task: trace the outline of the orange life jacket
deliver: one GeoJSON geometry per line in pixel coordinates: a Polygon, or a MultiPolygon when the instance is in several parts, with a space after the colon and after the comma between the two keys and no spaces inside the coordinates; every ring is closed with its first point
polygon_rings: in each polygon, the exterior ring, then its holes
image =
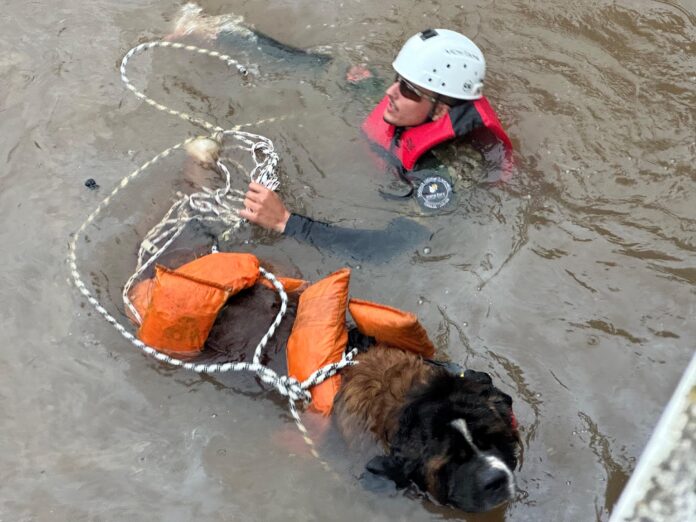
{"type": "Polygon", "coordinates": [[[157,265],[155,280],[144,280],[134,287],[130,296],[142,319],[137,335],[140,340],[166,353],[185,356],[195,355],[201,351],[219,311],[230,296],[256,283],[259,273],[259,263],[257,258],[250,254],[228,253],[216,253],[201,257],[174,270],[157,265]]]}
{"type": "MultiPolygon", "coordinates": [[[[144,342],[171,355],[191,356],[200,352],[220,309],[230,296],[257,283],[259,279],[259,261],[252,254],[217,253],[202,257],[173,270],[158,266],[155,278],[143,280],[131,289],[129,296],[142,320],[137,336],[144,342]]],[[[305,281],[281,277],[288,291],[301,292],[294,324],[287,345],[287,374],[303,382],[314,372],[327,365],[341,360],[348,341],[346,314],[348,308],[360,332],[389,346],[414,352],[425,357],[432,357],[434,346],[414,314],[376,303],[348,298],[349,290],[350,270],[344,268],[309,286],[305,281]]],[[[330,413],[341,382],[340,375],[334,375],[312,389],[312,409],[326,415],[330,413]]],[[[261,278],[261,284],[269,285],[261,278]]]]}
{"type": "MultiPolygon", "coordinates": [[[[292,331],[288,340],[286,353],[287,359],[288,374],[300,381],[304,381],[317,370],[327,365],[341,360],[348,341],[348,333],[345,320],[345,314],[348,301],[348,290],[351,270],[344,268],[311,285],[301,294],[292,331]]],[[[311,407],[327,416],[331,411],[334,398],[340,387],[341,375],[335,375],[311,389],[312,399],[311,407]]]]}
{"type": "Polygon", "coordinates": [[[415,314],[377,303],[352,298],[349,302],[349,311],[359,331],[363,334],[374,338],[378,341],[389,346],[413,352],[427,358],[434,356],[435,348],[425,330],[419,322],[415,314]]]}

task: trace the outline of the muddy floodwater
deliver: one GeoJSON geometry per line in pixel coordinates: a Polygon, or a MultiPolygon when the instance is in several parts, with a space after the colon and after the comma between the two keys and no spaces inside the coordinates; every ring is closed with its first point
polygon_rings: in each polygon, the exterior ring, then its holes
{"type": "MultiPolygon", "coordinates": [[[[272,140],[280,157],[280,192],[291,209],[351,228],[380,228],[396,217],[411,216],[433,232],[427,241],[384,262],[362,262],[248,227],[225,246],[250,251],[284,274],[316,280],[345,265],[352,268],[351,295],[416,311],[443,357],[491,374],[495,382],[512,397],[524,444],[524,460],[516,475],[519,490],[513,502],[487,515],[466,515],[439,506],[413,492],[368,488],[358,480],[363,466],[346,455],[325,454],[339,474],[328,474],[303,446],[283,400],[245,375],[207,376],[165,366],[142,354],[96,313],[73,285],[66,259],[71,235],[122,178],[164,149],[202,131],[192,125],[143,104],[124,88],[117,73],[121,57],[134,45],[168,34],[182,2],[148,1],[4,0],[0,32],[0,179],[1,262],[0,395],[0,521],[160,520],[164,521],[343,520],[606,521],[693,350],[696,333],[696,3],[686,0],[394,2],[288,0],[265,2],[207,0],[200,4],[209,15],[232,13],[276,39],[303,48],[317,48],[335,57],[327,66],[277,69],[259,59],[248,81],[211,58],[161,48],[134,59],[129,72],[134,83],[161,102],[225,127],[283,116],[282,120],[248,128],[272,140]],[[478,42],[488,62],[486,93],[514,143],[518,171],[507,186],[478,183],[476,161],[471,160],[455,211],[444,216],[420,216],[409,203],[385,201],[378,194],[382,175],[365,154],[359,131],[362,119],[381,93],[355,92],[342,80],[348,63],[365,63],[389,79],[391,61],[406,38],[427,27],[456,28],[478,42]],[[98,190],[85,188],[87,178],[96,180],[98,190]]],[[[134,269],[138,242],[187,185],[182,176],[183,155],[173,155],[154,166],[145,180],[124,189],[78,242],[78,269],[96,297],[123,322],[120,289],[134,269]]]]}

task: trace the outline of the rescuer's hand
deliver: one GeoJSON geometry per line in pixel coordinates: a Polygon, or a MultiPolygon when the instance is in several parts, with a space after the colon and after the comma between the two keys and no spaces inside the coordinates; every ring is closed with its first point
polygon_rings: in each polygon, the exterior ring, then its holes
{"type": "Polygon", "coordinates": [[[286,224],[290,217],[290,213],[286,208],[279,196],[274,192],[260,184],[252,182],[250,184],[244,200],[244,208],[238,213],[241,217],[264,228],[274,230],[281,233],[284,232],[286,224]]]}

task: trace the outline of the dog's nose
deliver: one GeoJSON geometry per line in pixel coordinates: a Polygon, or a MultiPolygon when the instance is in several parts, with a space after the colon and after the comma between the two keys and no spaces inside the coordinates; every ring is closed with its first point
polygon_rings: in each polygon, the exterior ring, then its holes
{"type": "Polygon", "coordinates": [[[490,468],[483,472],[480,478],[482,487],[485,493],[490,494],[497,494],[508,490],[509,486],[509,479],[508,474],[503,470],[494,468],[490,468]]]}

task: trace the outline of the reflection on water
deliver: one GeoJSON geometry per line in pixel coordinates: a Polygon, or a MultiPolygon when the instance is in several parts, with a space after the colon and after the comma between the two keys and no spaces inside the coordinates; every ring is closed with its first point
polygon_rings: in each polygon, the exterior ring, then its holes
{"type": "MultiPolygon", "coordinates": [[[[2,46],[0,214],[3,224],[3,344],[0,401],[2,419],[0,518],[16,520],[230,520],[327,519],[605,520],[693,348],[696,262],[694,95],[695,12],[683,2],[618,2],[428,3],[298,2],[266,4],[207,0],[202,7],[212,14],[236,13],[274,38],[297,47],[330,49],[336,59],[308,77],[262,73],[242,84],[213,58],[159,52],[136,63],[132,76],[153,98],[225,126],[284,115],[286,120],[252,130],[271,137],[281,157],[282,193],[291,209],[348,227],[381,228],[397,216],[409,215],[433,232],[426,243],[382,264],[359,263],[264,232],[245,230],[238,244],[286,274],[315,280],[346,264],[353,268],[351,294],[417,312],[445,357],[491,374],[512,397],[525,444],[524,464],[518,472],[519,498],[504,510],[467,518],[407,492],[369,492],[357,480],[362,467],[329,445],[343,481],[332,480],[304,450],[287,443],[286,430],[294,430],[282,401],[245,376],[206,377],[166,368],[134,351],[66,285],[65,246],[70,235],[119,179],[162,150],[200,131],[140,104],[119,84],[116,63],[133,44],[168,33],[176,10],[167,2],[22,3],[8,0],[0,34],[2,46]],[[471,183],[451,215],[426,217],[376,194],[384,180],[364,153],[358,130],[370,97],[351,94],[342,80],[345,64],[366,62],[385,76],[402,41],[425,26],[455,27],[477,40],[488,59],[487,93],[515,144],[520,173],[504,188],[471,183]],[[92,177],[103,188],[91,192],[83,186],[92,177]]],[[[181,179],[182,158],[177,155],[160,164],[149,179],[117,199],[80,247],[82,274],[109,309],[119,310],[121,286],[133,269],[136,244],[186,186],[181,179]]]]}

